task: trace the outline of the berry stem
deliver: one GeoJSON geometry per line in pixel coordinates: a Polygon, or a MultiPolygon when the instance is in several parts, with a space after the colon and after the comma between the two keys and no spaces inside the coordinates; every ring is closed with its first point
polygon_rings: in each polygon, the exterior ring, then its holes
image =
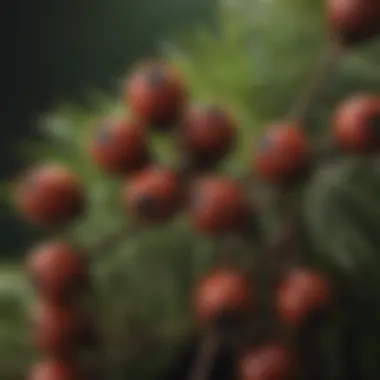
{"type": "Polygon", "coordinates": [[[124,242],[132,236],[133,236],[140,230],[135,226],[132,225],[128,226],[124,226],[117,230],[107,235],[102,238],[91,247],[86,249],[86,252],[88,252],[88,255],[92,257],[101,254],[106,251],[112,248],[113,249],[124,242]]]}
{"type": "Polygon", "coordinates": [[[211,330],[206,333],[202,339],[197,355],[195,363],[187,380],[208,380],[211,374],[221,342],[221,336],[216,330],[211,330]]]}
{"type": "Polygon", "coordinates": [[[297,120],[303,123],[308,113],[310,108],[319,98],[322,94],[324,90],[328,85],[345,52],[344,47],[335,40],[330,40],[322,51],[320,59],[314,72],[311,76],[311,78],[307,83],[305,88],[301,91],[300,95],[292,107],[289,116],[290,119],[297,120]]]}

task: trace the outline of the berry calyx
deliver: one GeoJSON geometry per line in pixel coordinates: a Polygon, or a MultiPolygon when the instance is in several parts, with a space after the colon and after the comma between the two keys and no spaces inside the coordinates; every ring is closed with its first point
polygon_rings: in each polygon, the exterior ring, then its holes
{"type": "Polygon", "coordinates": [[[293,124],[278,124],[270,127],[260,142],[259,149],[254,153],[253,164],[254,172],[267,181],[275,183],[293,181],[298,179],[306,173],[309,167],[310,161],[310,148],[307,138],[301,129],[293,124]]]}
{"type": "Polygon", "coordinates": [[[333,119],[333,133],[334,139],[339,148],[344,152],[358,154],[378,152],[380,149],[380,96],[368,94],[370,95],[358,95],[350,98],[343,102],[337,110],[333,119]]]}
{"type": "Polygon", "coordinates": [[[232,149],[236,136],[236,123],[230,113],[221,107],[214,105],[207,105],[205,106],[195,106],[189,109],[185,115],[179,129],[179,144],[182,152],[199,167],[215,165],[232,149]]]}
{"type": "Polygon", "coordinates": [[[140,122],[129,120],[125,118],[105,120],[93,136],[89,145],[89,154],[93,161],[104,171],[112,174],[123,175],[129,175],[145,166],[149,160],[149,156],[147,144],[147,138],[144,126],[140,122]]]}
{"type": "Polygon", "coordinates": [[[32,333],[34,343],[37,348],[48,355],[63,357],[72,353],[83,343],[88,331],[88,326],[83,315],[73,308],[67,307],[62,307],[55,304],[42,302],[37,305],[33,311],[32,319],[33,325],[32,333]]]}
{"type": "Polygon", "coordinates": [[[152,167],[146,169],[132,178],[126,185],[122,192],[123,203],[127,209],[137,221],[143,224],[153,224],[162,222],[172,217],[178,210],[181,205],[182,200],[181,193],[181,185],[177,176],[172,170],[162,167],[152,167]]]}
{"type": "Polygon", "coordinates": [[[268,343],[264,345],[250,350],[244,355],[240,363],[239,371],[241,380],[288,380],[293,379],[295,368],[294,359],[291,352],[280,344],[276,343],[268,343]]]}
{"type": "Polygon", "coordinates": [[[195,312],[198,320],[201,324],[210,324],[214,325],[223,324],[240,318],[247,310],[251,302],[251,294],[249,282],[245,275],[232,269],[220,269],[212,272],[204,277],[197,286],[194,299],[195,312]]]}
{"type": "Polygon", "coordinates": [[[231,179],[223,177],[210,177],[197,178],[192,185],[190,193],[190,202],[188,206],[188,211],[190,222],[194,229],[203,234],[213,236],[235,231],[246,223],[247,211],[247,204],[243,190],[239,184],[231,179]]]}
{"type": "Polygon", "coordinates": [[[30,278],[39,295],[52,301],[62,302],[74,298],[87,284],[89,275],[87,262],[84,257],[83,253],[73,248],[68,242],[56,240],[44,243],[37,246],[29,252],[26,262],[26,269],[28,277],[30,278]]]}
{"type": "Polygon", "coordinates": [[[315,312],[325,310],[331,305],[332,297],[332,291],[330,283],[323,275],[307,268],[296,268],[287,274],[280,285],[277,294],[277,311],[280,318],[286,323],[292,326],[298,326],[306,321],[315,312]]]}
{"type": "Polygon", "coordinates": [[[380,26],[379,22],[380,16],[380,4],[378,0],[344,0],[327,0],[327,16],[330,27],[337,37],[343,44],[350,45],[360,43],[375,36],[380,33],[380,26]]]}
{"type": "Polygon", "coordinates": [[[140,66],[131,76],[127,84],[125,98],[135,116],[154,130],[166,130],[171,127],[178,121],[187,99],[187,90],[183,80],[177,71],[169,64],[162,62],[153,62],[140,66]]]}
{"type": "Polygon", "coordinates": [[[69,222],[81,214],[85,206],[84,189],[78,177],[68,169],[62,166],[53,164],[47,164],[32,169],[26,172],[17,187],[15,197],[15,205],[22,216],[29,222],[33,224],[46,226],[53,225],[61,225],[69,222]]]}
{"type": "Polygon", "coordinates": [[[56,359],[47,359],[34,365],[27,376],[27,380],[84,380],[84,375],[77,365],[73,363],[68,361],[64,361],[56,359]]]}

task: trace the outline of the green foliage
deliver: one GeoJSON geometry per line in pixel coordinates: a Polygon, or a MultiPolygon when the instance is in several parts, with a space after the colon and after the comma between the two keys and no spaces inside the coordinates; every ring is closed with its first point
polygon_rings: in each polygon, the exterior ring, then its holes
{"type": "MultiPolygon", "coordinates": [[[[288,0],[280,2],[237,0],[220,8],[220,22],[217,29],[201,28],[197,32],[175,40],[179,43],[166,53],[182,69],[190,84],[194,100],[215,100],[229,107],[237,116],[240,128],[240,138],[237,152],[230,157],[221,170],[232,175],[241,175],[249,170],[249,156],[258,135],[268,122],[284,117],[293,99],[306,79],[326,38],[320,2],[288,0]]],[[[123,336],[128,342],[136,342],[137,332],[142,330],[159,337],[160,346],[145,361],[152,363],[158,352],[171,356],[174,342],[193,328],[189,310],[191,290],[196,280],[212,263],[212,243],[197,236],[188,228],[184,216],[180,215],[175,221],[161,229],[126,235],[125,242],[101,255],[95,266],[105,319],[110,326],[117,326],[119,330],[110,332],[110,344],[116,345],[118,337],[123,336]]],[[[348,293],[349,305],[344,311],[348,313],[360,307],[361,315],[352,314],[362,342],[361,350],[363,379],[369,379],[378,370],[376,361],[367,359],[371,356],[380,356],[379,348],[372,342],[380,339],[380,330],[376,323],[380,310],[378,272],[380,264],[377,248],[380,242],[376,229],[380,222],[379,196],[380,181],[378,160],[368,162],[351,158],[343,158],[322,164],[306,188],[304,206],[312,260],[332,273],[343,293],[348,293]]],[[[43,131],[49,143],[28,147],[28,154],[32,153],[37,159],[52,158],[73,168],[81,175],[86,185],[90,207],[84,220],[67,232],[75,239],[90,246],[128,222],[119,205],[118,191],[121,183],[98,172],[91,164],[86,154],[86,143],[98,120],[110,113],[123,113],[123,106],[116,100],[101,96],[96,98],[93,108],[85,110],[68,107],[61,108],[43,122],[43,131]]],[[[320,103],[315,105],[311,119],[312,130],[319,136],[328,134],[329,118],[337,101],[351,92],[361,89],[380,90],[380,76],[377,69],[377,63],[380,57],[380,45],[373,44],[347,56],[343,63],[343,68],[320,103]]],[[[178,154],[166,138],[153,136],[152,143],[162,160],[172,162],[178,154]]],[[[340,319],[321,343],[331,352],[340,319]]],[[[140,366],[135,372],[143,378],[140,366]]],[[[147,347],[142,352],[147,355],[147,347]]]]}

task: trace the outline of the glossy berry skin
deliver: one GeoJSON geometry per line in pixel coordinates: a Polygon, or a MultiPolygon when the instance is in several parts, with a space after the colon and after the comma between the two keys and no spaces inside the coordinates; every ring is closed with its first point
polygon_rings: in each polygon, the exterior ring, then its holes
{"type": "Polygon", "coordinates": [[[268,343],[260,347],[254,348],[246,353],[241,360],[239,369],[240,373],[240,380],[293,380],[295,370],[293,354],[278,343],[268,343]]]}
{"type": "Polygon", "coordinates": [[[328,21],[331,29],[342,43],[349,45],[360,43],[375,36],[380,33],[380,25],[379,21],[380,17],[380,4],[378,0],[326,0],[327,12],[328,21]]]}
{"type": "Polygon", "coordinates": [[[51,303],[43,302],[35,307],[32,317],[33,326],[32,331],[32,338],[33,342],[38,349],[48,355],[64,357],[73,353],[84,341],[87,336],[88,325],[83,315],[74,308],[60,306],[51,303]]]}
{"type": "Polygon", "coordinates": [[[89,154],[93,162],[101,169],[105,172],[116,175],[129,175],[142,168],[148,163],[149,157],[147,142],[147,138],[144,126],[140,122],[123,118],[114,118],[104,121],[91,140],[89,146],[89,154]]]}
{"type": "Polygon", "coordinates": [[[55,359],[45,359],[45,360],[34,365],[27,376],[27,380],[85,380],[84,374],[79,369],[76,364],[67,361],[63,361],[55,359]]]}
{"type": "Polygon", "coordinates": [[[237,318],[241,317],[250,305],[251,299],[250,285],[247,278],[240,272],[230,269],[219,269],[207,275],[197,286],[194,299],[195,313],[200,324],[216,324],[225,318],[237,318]]]}
{"type": "Polygon", "coordinates": [[[306,173],[309,166],[310,158],[310,149],[308,141],[304,133],[296,125],[290,124],[279,124],[271,126],[261,141],[258,151],[254,154],[253,163],[254,173],[256,173],[266,181],[274,183],[294,181],[301,177],[306,173]]]}
{"type": "Polygon", "coordinates": [[[162,167],[151,167],[134,176],[126,185],[122,192],[123,203],[126,208],[139,223],[146,224],[155,224],[165,221],[173,216],[178,210],[181,204],[181,195],[182,191],[180,183],[175,173],[169,169],[162,167]]]}
{"type": "Polygon", "coordinates": [[[80,295],[80,292],[88,285],[88,265],[83,253],[75,249],[68,242],[56,240],[58,241],[50,241],[39,245],[30,251],[27,257],[26,264],[26,268],[27,274],[35,287],[38,294],[44,298],[56,302],[61,302],[73,299],[76,296],[80,295]]]}
{"type": "Polygon", "coordinates": [[[287,324],[293,326],[298,326],[305,322],[315,312],[325,310],[331,305],[332,297],[332,290],[329,281],[323,275],[306,268],[297,268],[287,274],[280,285],[277,294],[277,311],[280,318],[287,324]]]}
{"type": "Polygon", "coordinates": [[[162,62],[153,62],[140,66],[131,76],[127,84],[125,98],[134,115],[151,128],[158,131],[166,130],[171,127],[177,122],[183,109],[187,99],[187,90],[183,80],[179,74],[173,67],[166,63],[162,62]]]}
{"type": "Polygon", "coordinates": [[[228,178],[220,177],[211,177],[206,177],[200,178],[193,183],[190,196],[191,195],[188,213],[190,221],[194,229],[205,235],[215,236],[230,232],[234,232],[246,222],[247,210],[247,205],[243,190],[235,181],[228,178]]]}
{"type": "Polygon", "coordinates": [[[85,206],[84,189],[78,177],[68,169],[62,166],[53,164],[48,164],[37,167],[26,172],[17,186],[15,196],[15,206],[22,217],[30,223],[43,226],[55,226],[68,223],[81,214],[85,206]]]}
{"type": "Polygon", "coordinates": [[[198,105],[190,108],[184,117],[179,130],[179,145],[182,153],[183,152],[200,167],[205,166],[214,165],[230,152],[234,145],[236,136],[236,122],[230,113],[226,110],[218,106],[210,105],[202,106],[198,105]]]}
{"type": "Polygon", "coordinates": [[[360,154],[371,153],[380,151],[380,96],[374,95],[358,95],[345,100],[337,110],[333,119],[333,134],[335,142],[342,151],[347,153],[360,154]]]}

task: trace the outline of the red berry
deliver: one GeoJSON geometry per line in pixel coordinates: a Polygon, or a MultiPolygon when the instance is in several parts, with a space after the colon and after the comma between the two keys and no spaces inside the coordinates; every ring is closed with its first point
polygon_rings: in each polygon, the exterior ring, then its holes
{"type": "Polygon", "coordinates": [[[138,122],[125,119],[109,119],[104,122],[90,142],[89,153],[93,161],[102,169],[106,172],[117,174],[128,175],[141,168],[146,165],[149,157],[147,143],[147,137],[143,126],[138,122]]]}
{"type": "Polygon", "coordinates": [[[187,90],[183,81],[178,72],[168,64],[160,62],[154,62],[140,66],[131,76],[126,88],[126,99],[134,114],[153,129],[161,130],[170,127],[177,122],[187,99],[187,90]]]}
{"type": "Polygon", "coordinates": [[[289,380],[294,378],[294,358],[290,351],[286,349],[279,344],[275,343],[269,343],[267,344],[253,349],[245,354],[240,364],[240,376],[241,380],[289,380]]]}
{"type": "Polygon", "coordinates": [[[338,109],[333,120],[333,130],[334,138],[340,149],[346,152],[360,154],[374,152],[380,150],[380,96],[374,95],[357,95],[346,100],[338,109]]]}
{"type": "Polygon", "coordinates": [[[207,275],[200,283],[197,287],[195,294],[195,309],[197,317],[200,323],[214,323],[225,317],[239,317],[246,311],[250,304],[251,298],[250,286],[247,278],[241,273],[230,269],[219,269],[207,275]]]}
{"type": "Polygon", "coordinates": [[[81,288],[87,285],[88,277],[88,270],[87,263],[82,252],[78,251],[72,247],[66,241],[51,241],[40,245],[31,250],[27,258],[26,267],[27,272],[40,296],[55,301],[62,301],[77,295],[81,288]]]}
{"type": "Polygon", "coordinates": [[[83,380],[84,376],[83,374],[74,363],[59,360],[55,359],[49,359],[42,362],[38,363],[32,368],[27,377],[27,380],[83,380]]]}
{"type": "Polygon", "coordinates": [[[305,134],[296,125],[288,124],[281,124],[272,126],[261,141],[259,149],[254,156],[254,170],[263,178],[271,182],[284,182],[297,179],[306,172],[309,165],[310,153],[309,145],[305,134]]]}
{"type": "Polygon", "coordinates": [[[38,349],[49,355],[60,356],[65,356],[71,353],[82,345],[86,336],[88,327],[87,323],[84,317],[80,312],[73,308],[63,307],[53,304],[43,302],[38,304],[33,313],[32,319],[33,323],[32,335],[34,343],[38,349]]]}
{"type": "Polygon", "coordinates": [[[192,188],[189,209],[189,215],[190,221],[196,230],[207,235],[218,235],[234,231],[243,225],[246,220],[247,212],[247,203],[242,188],[234,181],[228,178],[218,177],[205,177],[195,181],[192,188]]]}
{"type": "Polygon", "coordinates": [[[342,42],[346,44],[354,44],[362,42],[380,33],[380,4],[378,0],[327,0],[327,13],[330,27],[340,40],[342,42]]]}
{"type": "Polygon", "coordinates": [[[181,151],[186,153],[192,161],[194,161],[199,165],[206,164],[206,166],[210,164],[213,165],[223,158],[231,149],[235,141],[236,133],[236,122],[228,112],[222,108],[217,106],[197,106],[190,109],[184,118],[179,132],[179,136],[181,151]]]}
{"type": "Polygon", "coordinates": [[[278,290],[277,297],[277,310],[280,317],[283,321],[290,325],[298,326],[302,323],[315,312],[325,309],[331,304],[332,293],[330,283],[323,275],[306,268],[299,268],[293,270],[285,277],[278,290]]]}
{"type": "Polygon", "coordinates": [[[17,208],[21,214],[28,222],[39,225],[58,225],[66,223],[78,216],[83,210],[85,205],[84,190],[77,176],[69,170],[62,166],[50,164],[37,167],[27,172],[21,180],[16,190],[15,199],[15,203],[17,208]]]}
{"type": "Polygon", "coordinates": [[[171,170],[161,167],[153,167],[147,169],[133,177],[127,184],[123,192],[123,202],[130,213],[140,222],[145,224],[158,223],[166,220],[173,216],[178,210],[181,204],[181,186],[177,177],[171,170]]]}

